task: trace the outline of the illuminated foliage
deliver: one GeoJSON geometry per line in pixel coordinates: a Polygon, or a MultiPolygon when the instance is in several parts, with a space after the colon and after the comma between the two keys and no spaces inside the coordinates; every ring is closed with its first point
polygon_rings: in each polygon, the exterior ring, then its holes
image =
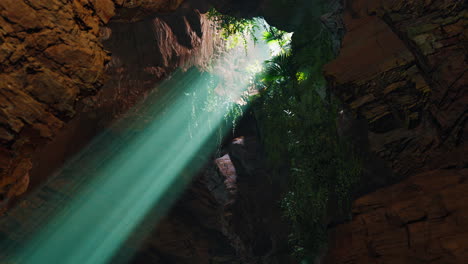
{"type": "Polygon", "coordinates": [[[327,245],[327,219],[331,207],[346,214],[349,209],[351,194],[359,180],[361,172],[361,162],[350,144],[337,135],[336,121],[340,103],[327,92],[327,83],[322,74],[323,65],[333,58],[331,34],[318,19],[303,23],[291,38],[290,34],[268,26],[254,26],[255,20],[239,19],[220,15],[219,20],[226,35],[238,34],[246,28],[253,29],[264,28],[263,40],[269,44],[275,57],[265,62],[264,69],[256,78],[255,85],[262,93],[251,102],[259,124],[264,145],[272,171],[279,171],[283,168],[288,168],[289,183],[288,190],[281,202],[285,218],[290,222],[292,230],[290,237],[291,245],[296,256],[302,259],[313,258],[327,245]]]}
{"type": "Polygon", "coordinates": [[[261,94],[253,99],[252,104],[258,123],[271,170],[277,173],[287,167],[289,182],[288,190],[281,202],[285,218],[291,223],[290,243],[297,257],[301,259],[312,259],[327,245],[327,220],[330,210],[340,211],[346,215],[349,211],[351,194],[360,179],[361,169],[361,161],[351,145],[337,134],[336,121],[340,103],[327,92],[327,83],[322,73],[323,65],[333,59],[334,54],[331,34],[320,21],[313,16],[307,17],[292,36],[273,27],[251,25],[257,21],[237,18],[216,14],[226,37],[238,34],[245,30],[264,28],[263,40],[270,45],[274,57],[265,62],[263,71],[258,74],[254,82],[261,94]]]}
{"type": "Polygon", "coordinates": [[[227,42],[229,49],[234,47],[238,45],[241,41],[246,46],[248,41],[250,37],[253,37],[255,42],[257,41],[256,35],[258,30],[260,29],[259,25],[259,21],[256,19],[250,19],[234,17],[229,15],[225,15],[220,13],[214,9],[210,9],[208,13],[208,18],[214,21],[222,35],[222,36],[227,42]]]}
{"type": "Polygon", "coordinates": [[[285,217],[291,224],[292,230],[290,241],[298,258],[306,258],[316,255],[326,246],[327,236],[327,218],[330,207],[336,207],[335,210],[346,210],[349,206],[351,193],[358,181],[361,170],[360,161],[349,144],[338,136],[335,122],[339,108],[339,103],[326,93],[326,82],[322,74],[322,66],[333,58],[330,36],[320,25],[315,28],[306,26],[296,32],[292,39],[291,50],[287,49],[266,63],[265,71],[259,77],[260,86],[264,89],[261,96],[253,105],[261,127],[263,140],[273,171],[278,171],[283,167],[289,168],[289,188],[281,203],[285,217]],[[301,43],[305,39],[316,39],[314,41],[301,43]]]}

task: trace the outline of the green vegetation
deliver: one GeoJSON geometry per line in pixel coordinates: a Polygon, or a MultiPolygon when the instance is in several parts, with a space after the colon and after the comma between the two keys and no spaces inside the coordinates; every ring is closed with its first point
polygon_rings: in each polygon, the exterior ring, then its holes
{"type": "Polygon", "coordinates": [[[251,19],[241,18],[220,14],[216,9],[211,9],[208,13],[208,18],[215,22],[224,39],[224,40],[228,41],[228,48],[232,48],[238,45],[242,41],[245,47],[250,37],[254,37],[254,41],[257,41],[256,34],[259,29],[259,25],[255,19],[251,19]]]}
{"type": "MultiPolygon", "coordinates": [[[[185,95],[191,97],[192,112],[191,110],[192,120],[196,121],[198,117],[204,113],[210,113],[219,111],[223,111],[224,115],[223,123],[218,129],[216,135],[219,145],[221,144],[223,135],[230,129],[234,129],[237,123],[244,113],[244,106],[236,103],[236,98],[231,94],[226,94],[222,96],[216,93],[216,90],[222,78],[206,72],[200,72],[196,69],[190,69],[191,72],[195,72],[205,83],[207,89],[201,89],[185,95]]],[[[200,124],[195,122],[190,125],[189,129],[194,130],[203,124],[200,124]]],[[[206,120],[207,124],[210,128],[216,125],[210,120],[206,120]]],[[[232,90],[236,89],[232,87],[227,87],[227,89],[231,88],[232,90]]]]}
{"type": "Polygon", "coordinates": [[[354,154],[350,145],[337,135],[336,122],[339,103],[324,91],[326,83],[322,74],[322,66],[333,57],[328,31],[322,29],[318,32],[307,28],[295,33],[291,50],[287,49],[273,59],[266,63],[266,67],[258,82],[263,89],[261,95],[253,104],[262,132],[263,141],[269,158],[271,168],[276,171],[283,167],[289,168],[289,189],[281,204],[285,216],[293,226],[290,241],[298,258],[314,257],[326,244],[326,221],[330,210],[346,210],[349,206],[351,193],[360,176],[360,161],[354,154]],[[297,43],[311,35],[315,37],[316,41],[307,43],[299,50],[297,43]]]}
{"type": "MultiPolygon", "coordinates": [[[[261,93],[251,100],[251,105],[256,116],[271,170],[278,173],[286,168],[289,172],[289,183],[288,190],[281,202],[285,217],[291,224],[290,242],[296,256],[306,261],[317,256],[327,243],[327,224],[331,211],[340,211],[342,215],[349,214],[351,195],[361,176],[361,161],[351,145],[337,134],[336,122],[340,104],[326,89],[327,84],[322,71],[324,64],[333,59],[332,35],[319,20],[305,15],[305,21],[297,29],[290,42],[286,33],[270,27],[264,32],[263,39],[268,43],[275,44],[280,50],[273,59],[266,62],[262,73],[258,74],[254,84],[261,93]]],[[[221,27],[231,33],[242,27],[236,24],[247,25],[246,19],[236,22],[235,18],[227,17],[221,27]]]]}

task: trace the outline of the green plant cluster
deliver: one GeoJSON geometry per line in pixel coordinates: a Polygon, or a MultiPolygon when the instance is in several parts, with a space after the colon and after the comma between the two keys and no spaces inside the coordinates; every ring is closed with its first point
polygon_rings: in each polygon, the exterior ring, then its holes
{"type": "MultiPolygon", "coordinates": [[[[337,134],[336,122],[340,104],[326,91],[327,83],[323,75],[323,66],[334,57],[331,34],[316,16],[306,16],[292,37],[291,43],[286,37],[286,33],[268,26],[263,36],[265,42],[278,44],[282,51],[273,58],[265,63],[263,72],[257,75],[254,84],[261,93],[250,100],[257,120],[271,170],[278,173],[287,167],[289,179],[288,190],[281,202],[285,218],[291,225],[290,243],[297,257],[302,259],[313,258],[327,245],[327,224],[330,211],[349,211],[351,195],[360,179],[361,169],[361,161],[351,145],[337,134]]],[[[239,19],[214,13],[225,33],[225,37],[243,32],[246,28],[256,30],[260,27],[253,24],[259,21],[239,19]]]]}
{"type": "Polygon", "coordinates": [[[301,259],[317,255],[327,244],[327,220],[330,210],[339,210],[346,211],[349,207],[352,192],[359,180],[361,169],[360,160],[349,143],[339,137],[336,127],[339,102],[326,92],[326,83],[322,71],[324,64],[333,58],[332,46],[330,33],[319,22],[306,24],[294,34],[290,49],[286,48],[282,53],[266,63],[265,71],[258,77],[257,83],[263,89],[261,95],[253,104],[270,164],[273,171],[278,171],[283,167],[289,168],[289,183],[288,190],[281,203],[286,218],[291,224],[292,231],[290,237],[290,241],[296,255],[301,259]]]}
{"type": "Polygon", "coordinates": [[[260,29],[258,23],[257,19],[240,18],[232,16],[219,13],[216,9],[213,8],[208,11],[207,15],[210,20],[214,22],[222,36],[224,40],[228,41],[228,49],[238,45],[242,41],[245,47],[250,37],[254,37],[254,41],[257,41],[256,36],[257,31],[260,29]]]}

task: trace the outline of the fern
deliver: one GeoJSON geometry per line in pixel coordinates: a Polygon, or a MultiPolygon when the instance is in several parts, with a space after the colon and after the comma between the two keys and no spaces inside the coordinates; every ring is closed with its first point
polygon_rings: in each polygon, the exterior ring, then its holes
{"type": "MultiPolygon", "coordinates": [[[[349,208],[351,194],[359,179],[361,165],[359,157],[354,153],[350,145],[339,138],[335,127],[338,105],[336,101],[325,101],[319,92],[327,84],[322,74],[322,66],[333,58],[330,33],[318,25],[305,25],[294,35],[291,47],[266,63],[260,79],[261,95],[253,106],[260,124],[262,137],[269,159],[269,165],[275,170],[284,167],[290,167],[288,191],[281,202],[285,218],[290,222],[292,230],[290,242],[295,254],[298,258],[305,258],[314,256],[326,246],[327,236],[326,219],[331,197],[338,197],[342,210],[349,208]]],[[[263,37],[268,41],[274,41],[277,37],[271,32],[263,37]]]]}
{"type": "MultiPolygon", "coordinates": [[[[311,258],[326,246],[327,236],[326,221],[328,208],[332,199],[337,197],[343,211],[349,209],[352,191],[358,183],[361,170],[360,158],[354,152],[350,144],[340,139],[336,132],[335,121],[337,116],[338,102],[326,99],[322,93],[327,85],[322,73],[323,65],[334,57],[330,32],[321,23],[317,16],[306,17],[304,21],[297,29],[290,42],[285,33],[272,27],[265,26],[266,31],[262,39],[268,43],[278,45],[281,51],[274,58],[265,62],[263,71],[251,81],[261,93],[251,102],[260,128],[260,132],[268,157],[268,165],[272,171],[278,171],[282,168],[289,168],[289,183],[288,190],[281,202],[284,215],[291,225],[290,243],[297,258],[311,258]]],[[[248,20],[227,16],[211,11],[210,15],[219,25],[224,37],[243,36],[243,32],[260,29],[248,20]]],[[[322,6],[313,6],[316,13],[326,9],[322,6]]],[[[327,2],[320,0],[313,0],[318,4],[327,2]]],[[[243,111],[237,111],[233,114],[240,115],[243,111]]]]}

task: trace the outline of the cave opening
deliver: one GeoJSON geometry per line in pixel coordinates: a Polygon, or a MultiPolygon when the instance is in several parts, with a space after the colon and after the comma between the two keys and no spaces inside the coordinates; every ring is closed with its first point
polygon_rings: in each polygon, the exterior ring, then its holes
{"type": "Polygon", "coordinates": [[[467,131],[466,0],[402,1],[332,0],[0,0],[0,263],[21,263],[250,264],[387,263],[467,263],[468,211],[467,131]]]}

